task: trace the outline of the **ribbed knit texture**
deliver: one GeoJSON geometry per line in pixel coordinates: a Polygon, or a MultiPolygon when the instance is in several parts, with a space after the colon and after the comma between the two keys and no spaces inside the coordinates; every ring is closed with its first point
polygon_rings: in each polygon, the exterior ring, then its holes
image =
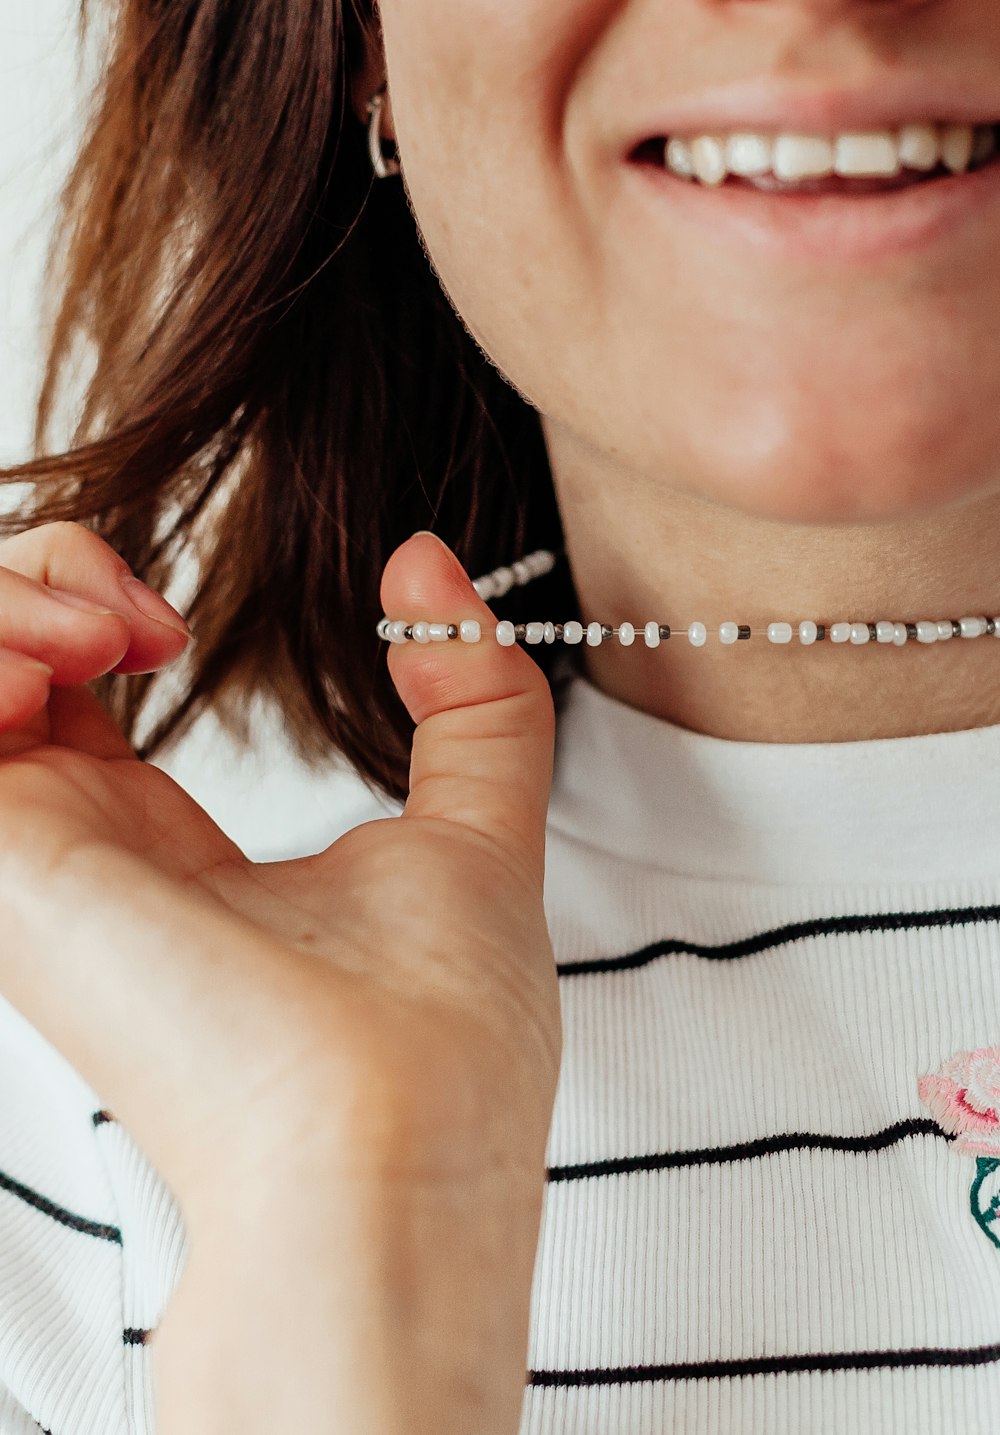
{"type": "MultiPolygon", "coordinates": [[[[1000,1172],[966,1149],[918,1085],[961,1054],[1000,1049],[1000,728],[848,744],[739,744],[689,732],[618,703],[577,676],[560,719],[547,855],[546,904],[560,971],[566,1047],[548,1153],[549,1171],[535,1274],[522,1435],[988,1435],[1000,1428],[1000,1232],[990,1221],[990,1200],[1000,1203],[1000,1172]]],[[[0,1003],[0,1432],[4,1435],[154,1435],[149,1342],[184,1265],[183,1226],[168,1190],[100,1099],[18,1013],[0,1003]]],[[[399,809],[374,803],[351,809],[348,825],[399,809]]],[[[345,825],[330,812],[330,839],[345,825]]]]}

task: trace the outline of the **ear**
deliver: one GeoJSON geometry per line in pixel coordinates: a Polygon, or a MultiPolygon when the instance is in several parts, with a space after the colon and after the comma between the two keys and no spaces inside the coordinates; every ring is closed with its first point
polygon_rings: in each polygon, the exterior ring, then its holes
{"type": "MultiPolygon", "coordinates": [[[[386,81],[386,67],[380,31],[377,18],[373,17],[370,23],[365,25],[360,62],[353,67],[349,83],[349,92],[351,104],[359,120],[367,126],[369,120],[368,102],[386,81]]],[[[387,91],[382,120],[382,135],[386,140],[395,141],[395,132],[392,118],[391,97],[387,91]]]]}

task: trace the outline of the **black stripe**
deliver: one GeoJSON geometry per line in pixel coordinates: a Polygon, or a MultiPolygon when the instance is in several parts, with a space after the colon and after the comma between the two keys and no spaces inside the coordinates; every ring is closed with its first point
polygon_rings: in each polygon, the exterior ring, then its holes
{"type": "Polygon", "coordinates": [[[976,1366],[1000,1360],[1000,1344],[969,1348],[947,1349],[931,1348],[900,1350],[824,1353],[669,1364],[606,1369],[541,1371],[528,1371],[528,1385],[568,1387],[724,1378],[820,1371],[836,1371],[933,1366],[976,1366]]]}
{"type": "Polygon", "coordinates": [[[554,1166],[548,1169],[547,1179],[553,1182],[709,1164],[719,1164],[755,1158],[787,1150],[816,1149],[862,1153],[878,1151],[914,1136],[931,1136],[954,1140],[933,1121],[926,1119],[909,1119],[897,1123],[871,1135],[844,1136],[809,1133],[778,1134],[724,1147],[711,1147],[601,1160],[573,1165],[554,1166]]]}
{"type": "Polygon", "coordinates": [[[122,1245],[122,1236],[119,1227],[88,1220],[58,1205],[27,1186],[23,1185],[4,1173],[0,1171],[0,1189],[4,1190],[58,1222],[76,1231],[117,1244],[122,1245]]]}
{"type": "Polygon", "coordinates": [[[918,912],[865,914],[813,919],[792,923],[745,938],[719,944],[703,944],[675,939],[663,939],[631,953],[603,959],[558,963],[558,976],[565,977],[629,970],[643,967],[662,957],[683,954],[714,960],[735,960],[807,938],[859,933],[934,928],[1000,921],[1000,905],[918,912]]]}
{"type": "Polygon", "coordinates": [[[123,1332],[123,1340],[126,1345],[145,1345],[153,1332],[151,1330],[139,1328],[126,1328],[123,1332]]]}

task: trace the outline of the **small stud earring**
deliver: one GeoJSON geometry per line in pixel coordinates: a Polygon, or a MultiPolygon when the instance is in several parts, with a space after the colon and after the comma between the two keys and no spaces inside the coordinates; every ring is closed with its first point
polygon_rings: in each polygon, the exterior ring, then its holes
{"type": "Polygon", "coordinates": [[[383,179],[400,173],[399,159],[394,156],[387,156],[383,153],[381,131],[382,117],[387,89],[387,81],[369,100],[367,106],[369,117],[368,138],[369,152],[373,169],[377,178],[383,179]]]}

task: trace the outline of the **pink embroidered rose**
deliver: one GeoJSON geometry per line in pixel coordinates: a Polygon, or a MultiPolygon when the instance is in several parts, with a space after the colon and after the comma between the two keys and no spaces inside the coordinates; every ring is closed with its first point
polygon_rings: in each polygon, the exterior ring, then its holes
{"type": "Polygon", "coordinates": [[[938,1073],[922,1077],[918,1084],[919,1095],[941,1127],[956,1138],[953,1149],[967,1155],[1000,1157],[1000,1047],[993,1046],[956,1054],[943,1064],[938,1073]]]}

